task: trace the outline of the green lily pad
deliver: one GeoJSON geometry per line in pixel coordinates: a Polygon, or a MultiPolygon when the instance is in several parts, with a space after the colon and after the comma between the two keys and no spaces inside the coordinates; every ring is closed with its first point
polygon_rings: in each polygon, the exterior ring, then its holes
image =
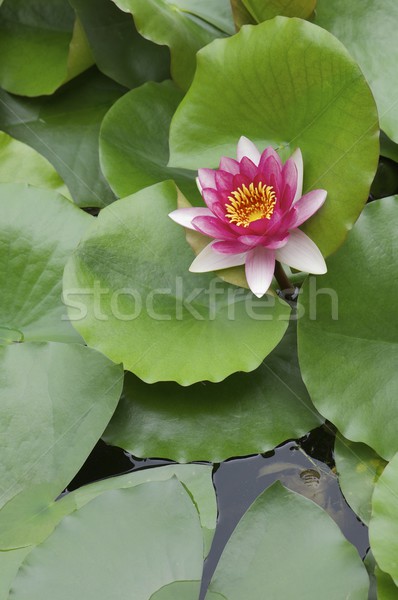
{"type": "Polygon", "coordinates": [[[0,66],[0,85],[9,92],[27,96],[36,96],[53,93],[62,84],[79,74],[94,63],[84,32],[69,3],[64,0],[54,0],[50,3],[44,3],[40,0],[5,0],[0,10],[0,54],[2,58],[0,66]]]}
{"type": "Polygon", "coordinates": [[[7,552],[0,552],[0,600],[9,600],[9,593],[10,587],[18,571],[21,564],[31,549],[29,548],[19,548],[19,549],[7,552]]]}
{"type": "Polygon", "coordinates": [[[375,486],[372,501],[372,514],[369,526],[369,534],[372,550],[375,558],[381,570],[390,575],[394,581],[395,585],[398,585],[398,505],[397,501],[398,491],[398,454],[396,454],[388,465],[387,465],[375,486]]]}
{"type": "Polygon", "coordinates": [[[235,21],[236,30],[239,30],[242,25],[247,24],[253,24],[255,23],[254,19],[247,9],[243,3],[243,0],[230,0],[233,13],[234,23],[235,21]]]}
{"type": "Polygon", "coordinates": [[[394,142],[382,131],[380,133],[380,152],[381,156],[386,157],[398,163],[398,144],[394,142]]]}
{"type": "Polygon", "coordinates": [[[256,371],[249,374],[237,373],[218,384],[201,383],[185,388],[173,383],[145,384],[136,377],[127,375],[123,394],[115,414],[102,437],[109,443],[124,448],[136,456],[162,456],[181,462],[204,460],[211,462],[219,462],[233,456],[241,456],[269,451],[287,439],[295,439],[321,424],[320,417],[312,405],[301,379],[297,360],[295,328],[291,326],[280,343],[256,371]]]}
{"type": "Polygon", "coordinates": [[[146,600],[161,587],[176,580],[200,580],[203,564],[203,539],[197,510],[187,492],[176,478],[167,481],[146,483],[133,488],[109,491],[104,493],[76,512],[64,518],[52,535],[27,556],[12,585],[10,595],[16,599],[42,600],[50,595],[60,600],[82,597],[86,600],[108,600],[113,597],[130,598],[137,600],[146,600]]]}
{"type": "Polygon", "coordinates": [[[367,444],[388,461],[398,450],[396,430],[398,407],[396,400],[398,385],[397,363],[398,359],[398,328],[395,299],[398,294],[398,281],[395,274],[398,245],[396,233],[398,225],[398,199],[386,198],[367,205],[345,244],[328,262],[328,273],[316,280],[309,278],[304,286],[301,298],[301,309],[304,313],[298,324],[298,337],[299,359],[303,378],[313,402],[321,414],[334,423],[342,434],[350,440],[367,444]]]}
{"type": "Polygon", "coordinates": [[[369,583],[367,574],[355,548],[348,542],[328,514],[311,501],[285,488],[277,481],[258,497],[239,522],[225,548],[212,579],[209,590],[223,594],[230,600],[247,600],[301,598],[308,600],[340,600],[345,597],[354,600],[366,600],[369,583]]]}
{"type": "Polygon", "coordinates": [[[117,477],[113,477],[84,486],[68,494],[55,502],[49,493],[49,484],[43,484],[30,487],[16,496],[5,505],[0,512],[0,550],[8,550],[26,546],[31,547],[44,541],[64,517],[79,509],[105,491],[132,487],[151,481],[164,481],[175,476],[189,491],[198,510],[204,539],[204,548],[205,556],[208,554],[216,525],[217,507],[212,481],[212,467],[207,465],[167,465],[161,467],[138,471],[117,477]]]}
{"type": "Polygon", "coordinates": [[[336,467],[339,477],[339,484],[346,500],[353,510],[364,523],[368,525],[371,514],[371,500],[375,484],[387,463],[370,448],[362,443],[351,442],[340,435],[337,435],[334,453],[336,467]]]}
{"type": "Polygon", "coordinates": [[[214,39],[226,35],[218,28],[221,18],[221,26],[225,23],[226,0],[219,0],[210,4],[209,0],[198,2],[186,0],[113,0],[120,9],[129,12],[133,15],[137,29],[143,37],[157,44],[169,46],[171,56],[171,73],[174,80],[184,91],[189,87],[195,71],[196,61],[196,52],[214,39]],[[211,24],[210,19],[215,20],[216,25],[211,24]],[[213,12],[216,17],[212,18],[213,12]]]}
{"type": "Polygon", "coordinates": [[[396,23],[398,19],[398,3],[394,0],[385,0],[381,3],[377,0],[322,0],[318,0],[315,16],[315,22],[331,32],[344,44],[360,66],[375,96],[379,111],[381,127],[391,138],[398,142],[398,123],[397,110],[398,84],[396,76],[396,65],[398,58],[398,48],[396,44],[390,42],[396,38],[396,23]]]}
{"type": "Polygon", "coordinates": [[[398,589],[391,577],[386,573],[385,573],[376,565],[375,571],[377,582],[377,600],[395,600],[398,596],[398,589]]]}
{"type": "Polygon", "coordinates": [[[8,440],[3,449],[0,470],[0,506],[31,485],[45,483],[50,484],[46,495],[53,500],[70,481],[84,462],[107,424],[118,402],[123,376],[122,368],[113,364],[98,352],[79,344],[33,343],[0,346],[1,377],[0,396],[0,419],[1,439],[8,440]]]}
{"type": "Polygon", "coordinates": [[[163,83],[148,83],[127,93],[114,104],[103,120],[100,135],[100,157],[102,169],[113,191],[121,198],[150,185],[169,179],[174,179],[183,192],[191,198],[200,198],[195,179],[197,173],[183,169],[173,169],[168,167],[169,153],[168,141],[170,121],[183,95],[170,80],[163,83]]]}
{"type": "Polygon", "coordinates": [[[250,292],[226,284],[210,274],[196,275],[188,271],[194,255],[186,242],[183,228],[175,225],[167,215],[177,206],[177,189],[173,182],[165,182],[144,189],[134,195],[119,201],[101,212],[65,269],[64,284],[64,295],[73,324],[89,345],[101,351],[115,362],[123,362],[124,367],[148,383],[173,380],[185,386],[205,379],[215,382],[220,381],[235,371],[250,371],[256,368],[281,339],[287,327],[290,311],[290,307],[276,296],[267,296],[257,302],[250,292]]]}
{"type": "Polygon", "coordinates": [[[55,96],[34,99],[18,98],[0,90],[0,128],[13,137],[33,148],[49,160],[66,184],[75,202],[81,206],[102,207],[112,202],[115,198],[100,170],[99,159],[99,144],[98,140],[100,125],[103,117],[109,108],[125,91],[121,86],[92,69],[86,74],[72,81],[55,96]]]}
{"type": "Polygon", "coordinates": [[[300,146],[304,160],[304,192],[321,187],[328,191],[326,204],[302,227],[326,255],[336,250],[359,215],[367,198],[377,165],[379,149],[376,107],[367,83],[360,70],[341,43],[325,30],[302,20],[278,17],[259,25],[243,27],[239,33],[229,39],[217,40],[198,53],[198,65],[193,83],[172,120],[170,132],[170,166],[187,168],[216,167],[222,155],[234,157],[238,140],[242,134],[257,143],[260,150],[272,144],[284,158],[300,146]],[[262,60],[253,60],[256,55],[262,60]]]}
{"type": "MultiPolygon", "coordinates": [[[[199,594],[201,582],[199,581],[176,581],[163,587],[151,596],[150,600],[197,600],[199,594]]],[[[217,593],[208,592],[207,600],[226,600],[225,597],[217,593]]]]}
{"type": "Polygon", "coordinates": [[[148,80],[161,81],[169,77],[170,63],[169,51],[164,47],[158,46],[145,39],[137,32],[131,15],[121,12],[111,0],[70,0],[82,23],[98,68],[106,75],[126,87],[131,88],[141,84],[148,80]]]}
{"type": "Polygon", "coordinates": [[[1,237],[0,252],[0,287],[2,291],[2,300],[0,306],[0,343],[16,341],[77,341],[81,340],[69,323],[61,297],[62,287],[62,276],[65,264],[84,232],[94,219],[79,209],[69,201],[52,191],[39,189],[18,184],[1,184],[0,189],[0,211],[2,216],[0,224],[1,237]]]}
{"type": "Polygon", "coordinates": [[[243,0],[244,5],[258,24],[266,20],[271,19],[277,16],[296,17],[306,19],[311,16],[316,6],[317,0],[243,0]]]}
{"type": "Polygon", "coordinates": [[[0,132],[0,183],[23,183],[42,188],[52,189],[69,197],[69,193],[61,178],[46,159],[30,147],[12,138],[3,132],[0,132]]]}

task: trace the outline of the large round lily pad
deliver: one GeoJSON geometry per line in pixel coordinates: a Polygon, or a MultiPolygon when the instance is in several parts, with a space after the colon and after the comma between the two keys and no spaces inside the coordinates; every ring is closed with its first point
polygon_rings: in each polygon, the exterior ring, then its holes
{"type": "Polygon", "coordinates": [[[70,0],[71,4],[75,9],[84,29],[97,66],[103,73],[126,87],[131,88],[150,80],[161,81],[169,77],[170,63],[169,52],[167,48],[154,44],[142,37],[137,31],[131,15],[123,12],[110,0],[70,0]]]}
{"type": "Polygon", "coordinates": [[[166,481],[146,483],[132,488],[105,492],[78,511],[64,518],[52,535],[28,555],[12,585],[10,595],[17,600],[37,600],[52,597],[62,600],[81,597],[85,600],[108,600],[115,597],[139,600],[148,600],[153,593],[165,585],[176,580],[200,580],[203,564],[203,538],[197,509],[187,491],[175,478],[166,481]]]}
{"type": "Polygon", "coordinates": [[[106,115],[102,123],[100,135],[100,157],[102,169],[113,191],[121,198],[150,185],[169,179],[174,179],[181,190],[191,198],[200,196],[195,182],[196,172],[180,169],[173,169],[167,166],[169,158],[169,148],[168,141],[170,121],[183,96],[180,90],[170,80],[159,84],[150,82],[127,93],[114,104],[106,115]]]}
{"type": "Polygon", "coordinates": [[[290,311],[290,307],[276,296],[268,296],[257,302],[251,293],[224,283],[211,274],[198,275],[188,272],[194,254],[185,239],[184,230],[173,222],[167,215],[177,207],[177,190],[173,182],[165,182],[144,189],[134,195],[119,201],[102,211],[65,269],[64,294],[72,322],[88,344],[97,349],[116,362],[123,362],[125,368],[149,383],[172,380],[186,386],[204,379],[217,382],[234,372],[254,370],[279,342],[287,327],[290,311]]]}
{"type": "Polygon", "coordinates": [[[278,17],[256,26],[246,26],[236,35],[224,40],[216,40],[198,53],[198,64],[193,83],[173,118],[170,132],[171,166],[195,169],[199,167],[216,167],[222,155],[235,157],[237,141],[243,134],[257,143],[260,151],[271,144],[285,158],[299,146],[302,150],[304,161],[304,192],[321,187],[328,191],[326,203],[303,228],[317,244],[324,254],[330,254],[340,245],[360,213],[367,198],[378,160],[378,121],[375,103],[365,78],[342,44],[327,31],[300,19],[278,17]]]}
{"type": "Polygon", "coordinates": [[[162,456],[181,462],[205,460],[212,462],[218,462],[234,456],[241,456],[268,451],[288,439],[297,439],[321,423],[321,418],[313,406],[301,378],[297,360],[295,327],[291,326],[280,343],[256,371],[249,374],[237,373],[218,384],[198,383],[189,387],[182,387],[173,382],[148,385],[132,375],[126,377],[124,391],[116,412],[105,432],[104,439],[109,443],[122,447],[136,456],[162,456]]]}
{"type": "Polygon", "coordinates": [[[197,2],[186,0],[135,0],[113,0],[120,9],[132,13],[137,28],[143,37],[157,44],[170,47],[171,58],[171,72],[174,80],[181,88],[186,89],[192,81],[196,65],[196,52],[214,39],[226,35],[217,27],[231,28],[233,23],[228,20],[226,10],[228,6],[227,0],[218,0],[209,4],[208,0],[197,2]]]}
{"type": "Polygon", "coordinates": [[[372,514],[369,526],[369,532],[372,550],[377,563],[382,570],[390,575],[398,587],[398,504],[397,500],[398,494],[398,455],[397,453],[387,466],[376,484],[372,500],[372,514]]]}
{"type": "Polygon", "coordinates": [[[353,441],[362,442],[374,449],[380,456],[388,460],[398,451],[398,405],[396,400],[398,388],[398,322],[396,316],[396,298],[398,294],[398,280],[396,276],[396,259],[398,251],[398,199],[388,198],[368,204],[345,244],[328,262],[328,273],[318,279],[309,278],[304,287],[301,303],[304,315],[298,322],[299,360],[304,381],[315,405],[322,415],[334,423],[345,437],[353,441]]]}
{"type": "Polygon", "coordinates": [[[49,160],[66,184],[76,203],[84,207],[102,207],[112,202],[115,198],[101,171],[99,161],[99,132],[102,119],[110,107],[125,91],[123,87],[94,70],[91,70],[65,86],[55,95],[49,97],[29,98],[17,97],[0,90],[0,128],[13,137],[29,145],[49,160]]]}
{"type": "Polygon", "coordinates": [[[369,523],[371,512],[371,500],[375,484],[387,463],[370,448],[362,443],[351,442],[339,434],[336,438],[336,442],[334,450],[334,457],[339,478],[339,484],[347,502],[358,516],[365,524],[369,523]]]}
{"type": "Polygon", "coordinates": [[[346,597],[355,600],[366,600],[369,582],[367,574],[355,548],[347,541],[329,515],[311,501],[285,488],[277,481],[256,499],[238,524],[225,548],[208,590],[223,594],[229,600],[262,600],[266,598],[281,600],[292,598],[311,600],[341,600],[346,597]]]}
{"type": "Polygon", "coordinates": [[[242,0],[244,5],[255,20],[255,21],[259,23],[266,20],[271,19],[277,16],[296,17],[305,19],[309,17],[313,12],[315,8],[317,0],[242,0]]]}
{"type": "Polygon", "coordinates": [[[68,200],[52,191],[39,189],[18,184],[2,184],[0,188],[0,210],[1,214],[0,229],[0,286],[2,297],[0,305],[0,343],[14,341],[77,341],[81,339],[68,321],[65,307],[62,302],[62,274],[67,260],[93,218],[79,209],[68,200]]]}
{"type": "Polygon", "coordinates": [[[80,344],[61,344],[53,343],[28,343],[0,346],[0,434],[4,444],[0,466],[0,507],[23,489],[43,483],[48,485],[46,492],[49,501],[54,499],[66,486],[87,458],[110,418],[118,402],[123,379],[123,372],[120,366],[115,365],[99,353],[80,344]]]}
{"type": "Polygon", "coordinates": [[[318,0],[314,19],[317,24],[333,33],[347,48],[358,63],[363,71],[375,96],[379,111],[381,126],[389,136],[398,142],[398,112],[397,108],[398,82],[396,75],[396,67],[398,56],[398,45],[392,42],[396,39],[396,25],[398,18],[398,3],[394,0],[349,0],[318,0]]]}
{"type": "Polygon", "coordinates": [[[32,148],[0,131],[0,183],[23,183],[32,185],[38,187],[55,190],[64,195],[69,195],[68,191],[62,180],[56,171],[46,159],[32,148]]]}
{"type": "Polygon", "coordinates": [[[93,59],[80,23],[76,18],[72,7],[64,0],[53,0],[49,3],[41,0],[5,0],[0,9],[0,55],[2,59],[0,65],[0,85],[9,92],[29,96],[36,96],[53,93],[60,85],[83,71],[93,64],[93,59]]]}

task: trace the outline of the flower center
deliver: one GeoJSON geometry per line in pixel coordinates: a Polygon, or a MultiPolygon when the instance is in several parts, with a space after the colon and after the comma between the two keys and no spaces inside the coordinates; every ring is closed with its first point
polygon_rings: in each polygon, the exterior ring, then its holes
{"type": "Polygon", "coordinates": [[[229,202],[225,204],[227,212],[225,216],[230,222],[239,226],[248,227],[251,222],[264,218],[270,220],[273,213],[276,202],[276,196],[272,186],[267,186],[260,182],[255,186],[253,182],[248,187],[244,184],[236,190],[232,192],[228,199],[229,202]]]}

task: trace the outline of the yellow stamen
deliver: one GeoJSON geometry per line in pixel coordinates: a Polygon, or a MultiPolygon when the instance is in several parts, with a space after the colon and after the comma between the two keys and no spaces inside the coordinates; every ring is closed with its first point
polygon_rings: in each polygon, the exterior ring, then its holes
{"type": "Polygon", "coordinates": [[[273,186],[267,186],[260,182],[255,186],[253,182],[248,187],[244,184],[239,188],[231,193],[228,199],[229,202],[225,204],[227,212],[225,216],[233,223],[239,226],[248,227],[251,222],[264,218],[270,220],[273,213],[276,202],[276,197],[273,186]]]}

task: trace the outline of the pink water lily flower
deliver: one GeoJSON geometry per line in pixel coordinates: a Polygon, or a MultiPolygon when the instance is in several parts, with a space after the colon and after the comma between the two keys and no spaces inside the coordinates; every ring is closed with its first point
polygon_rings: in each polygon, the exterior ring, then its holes
{"type": "Polygon", "coordinates": [[[260,154],[256,146],[247,137],[240,137],[237,148],[237,160],[222,156],[218,170],[202,168],[198,172],[198,185],[207,207],[180,208],[169,215],[178,224],[197,231],[214,239],[200,253],[190,266],[190,272],[207,272],[245,264],[245,273],[249,287],[256,296],[261,297],[266,293],[272,282],[276,260],[298,270],[316,274],[323,274],[327,271],[324,259],[315,243],[298,227],[315,213],[325,201],[327,192],[321,189],[313,190],[302,196],[303,174],[303,161],[300,149],[296,150],[284,165],[273,147],[268,147],[260,154]]]}

